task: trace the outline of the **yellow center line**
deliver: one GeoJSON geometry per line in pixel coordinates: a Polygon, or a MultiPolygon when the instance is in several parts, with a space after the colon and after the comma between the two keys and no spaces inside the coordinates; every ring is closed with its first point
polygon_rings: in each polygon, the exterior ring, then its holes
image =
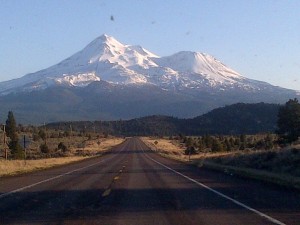
{"type": "Polygon", "coordinates": [[[111,188],[107,189],[103,192],[102,197],[104,197],[108,196],[111,192],[111,188]]]}
{"type": "Polygon", "coordinates": [[[107,188],[102,194],[102,197],[106,197],[111,194],[112,190],[112,186],[115,181],[120,179],[120,174],[122,173],[124,168],[125,168],[125,164],[120,171],[119,169],[119,174],[113,178],[112,182],[111,183],[107,188]]]}

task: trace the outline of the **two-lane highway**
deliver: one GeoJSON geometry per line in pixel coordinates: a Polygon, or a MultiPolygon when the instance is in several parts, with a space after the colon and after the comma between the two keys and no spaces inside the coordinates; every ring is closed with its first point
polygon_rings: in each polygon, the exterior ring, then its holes
{"type": "Polygon", "coordinates": [[[0,224],[139,224],[178,224],[233,225],[284,224],[300,224],[300,193],[270,185],[198,168],[172,160],[164,158],[150,151],[146,145],[139,138],[130,138],[104,156],[61,167],[10,178],[0,178],[0,224]]]}

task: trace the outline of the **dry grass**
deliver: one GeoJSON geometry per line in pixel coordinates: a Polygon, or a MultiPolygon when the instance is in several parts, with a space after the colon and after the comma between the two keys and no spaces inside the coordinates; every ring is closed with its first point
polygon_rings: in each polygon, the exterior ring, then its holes
{"type": "Polygon", "coordinates": [[[183,149],[182,146],[178,145],[177,142],[170,140],[160,138],[150,137],[144,137],[140,138],[153,150],[160,151],[166,151],[173,154],[177,155],[183,153],[183,149]]]}
{"type": "MultiPolygon", "coordinates": [[[[0,159],[0,176],[4,176],[20,174],[48,168],[60,165],[71,163],[77,161],[83,160],[89,157],[84,156],[92,156],[100,154],[121,143],[125,140],[121,138],[109,137],[111,138],[107,138],[99,139],[95,140],[85,141],[83,147],[78,148],[78,143],[81,144],[84,142],[80,142],[73,139],[73,144],[70,149],[70,156],[67,157],[51,158],[44,159],[26,160],[26,162],[23,160],[8,160],[0,159]],[[74,156],[75,153],[78,153],[79,150],[82,156],[74,156]]],[[[53,142],[55,142],[54,140],[48,144],[54,146],[53,142]]],[[[33,148],[34,145],[30,146],[33,148]]]]}
{"type": "Polygon", "coordinates": [[[125,140],[122,138],[113,137],[111,138],[104,138],[93,140],[88,140],[84,142],[82,146],[78,147],[79,146],[71,148],[71,152],[78,152],[78,151],[84,154],[91,155],[95,155],[108,150],[113,146],[115,146],[120,144],[125,140]]]}
{"type": "Polygon", "coordinates": [[[289,176],[300,177],[300,150],[296,148],[288,148],[288,149],[256,151],[237,152],[226,155],[216,156],[210,156],[205,159],[208,163],[213,163],[226,166],[230,166],[240,168],[259,170],[277,174],[278,175],[280,174],[289,176]]]}
{"type": "MultiPolygon", "coordinates": [[[[159,154],[163,155],[183,161],[189,161],[189,156],[184,154],[185,149],[184,145],[175,140],[170,140],[162,138],[154,137],[143,137],[142,139],[146,144],[149,147],[153,150],[158,152],[159,154]],[[157,144],[154,143],[156,142],[157,144]]],[[[221,152],[219,153],[200,153],[195,155],[191,155],[190,158],[192,160],[201,160],[205,159],[209,157],[215,157],[227,155],[233,153],[221,152]]]]}
{"type": "Polygon", "coordinates": [[[117,145],[123,142],[124,140],[123,138],[119,138],[111,136],[104,138],[93,137],[90,139],[85,137],[71,136],[73,137],[53,138],[48,138],[46,142],[49,149],[49,153],[45,155],[41,154],[40,147],[41,144],[45,143],[43,140],[33,141],[30,144],[26,149],[27,153],[27,158],[33,159],[48,158],[54,157],[71,156],[89,156],[96,155],[102,152],[107,150],[113,146],[117,145]],[[59,143],[63,143],[67,148],[67,152],[62,152],[58,147],[59,143]]]}
{"type": "Polygon", "coordinates": [[[69,163],[85,159],[86,157],[73,156],[73,157],[54,158],[46,159],[30,160],[26,160],[26,162],[23,160],[0,160],[0,176],[14,175],[16,174],[25,173],[52,167],[69,163]]]}
{"type": "Polygon", "coordinates": [[[160,138],[152,137],[143,137],[141,138],[148,147],[162,155],[165,156],[179,160],[188,160],[188,156],[184,155],[184,147],[177,142],[177,141],[160,138]]]}

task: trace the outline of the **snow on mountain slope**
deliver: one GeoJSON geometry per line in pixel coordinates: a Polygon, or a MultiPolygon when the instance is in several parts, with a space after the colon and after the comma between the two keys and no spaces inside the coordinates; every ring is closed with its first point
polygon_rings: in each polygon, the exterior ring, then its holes
{"type": "Polygon", "coordinates": [[[183,51],[170,56],[161,58],[156,60],[156,61],[160,66],[169,67],[179,72],[188,73],[194,73],[204,75],[216,79],[222,79],[227,80],[233,78],[237,78],[242,79],[241,75],[226,66],[211,56],[203,53],[183,51]]]}
{"type": "Polygon", "coordinates": [[[158,86],[165,89],[180,89],[185,88],[202,90],[206,88],[212,88],[222,90],[237,88],[247,90],[259,90],[265,86],[271,86],[269,84],[248,79],[226,66],[211,56],[203,53],[184,51],[165,57],[160,57],[137,45],[124,45],[112,37],[107,35],[102,35],[90,43],[85,48],[57,64],[46,69],[26,75],[20,78],[0,83],[0,94],[4,95],[12,92],[42,89],[55,85],[60,85],[84,87],[95,81],[103,80],[115,84],[149,84],[158,86]]]}
{"type": "Polygon", "coordinates": [[[65,75],[61,78],[58,78],[54,80],[58,83],[75,86],[86,86],[92,82],[90,81],[100,81],[100,78],[95,75],[95,73],[84,73],[86,74],[69,75],[65,75]]]}
{"type": "Polygon", "coordinates": [[[142,75],[129,68],[132,66],[137,66],[146,69],[150,66],[156,66],[150,59],[157,57],[157,56],[139,46],[134,46],[124,45],[108,35],[102,35],[87,45],[84,49],[55,65],[43,70],[34,73],[28,74],[20,78],[0,83],[0,94],[6,94],[12,92],[23,90],[29,91],[36,89],[43,89],[49,86],[54,85],[85,86],[95,81],[103,79],[113,83],[144,83],[148,81],[142,75]]]}

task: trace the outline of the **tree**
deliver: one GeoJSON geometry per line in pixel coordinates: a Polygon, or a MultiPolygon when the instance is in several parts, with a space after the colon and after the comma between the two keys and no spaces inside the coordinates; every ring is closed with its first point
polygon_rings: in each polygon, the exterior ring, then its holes
{"type": "Polygon", "coordinates": [[[50,150],[46,143],[44,143],[40,145],[40,151],[43,153],[49,153],[50,151],[50,150]]]}
{"type": "Polygon", "coordinates": [[[297,99],[295,98],[296,99],[291,99],[282,106],[279,108],[277,126],[278,127],[277,132],[278,133],[280,142],[285,143],[290,143],[297,140],[300,135],[300,105],[297,99]]]}
{"type": "Polygon", "coordinates": [[[44,129],[40,129],[42,130],[39,130],[38,134],[40,138],[44,141],[46,140],[46,133],[44,129]]]}
{"type": "Polygon", "coordinates": [[[187,155],[193,155],[197,153],[197,152],[194,146],[190,146],[186,148],[184,154],[187,155]]]}
{"type": "Polygon", "coordinates": [[[62,142],[61,141],[58,145],[58,149],[62,150],[63,152],[67,152],[68,150],[67,146],[62,142]]]}
{"type": "Polygon", "coordinates": [[[8,117],[6,121],[6,132],[7,136],[11,138],[12,136],[16,134],[16,122],[12,111],[9,111],[8,113],[8,117]]]}
{"type": "Polygon", "coordinates": [[[245,143],[246,143],[246,136],[247,135],[243,134],[241,135],[240,136],[240,142],[245,143]]]}
{"type": "Polygon", "coordinates": [[[187,148],[194,146],[193,145],[193,140],[190,136],[188,139],[187,137],[185,144],[187,148]]]}
{"type": "Polygon", "coordinates": [[[264,139],[265,145],[265,149],[270,150],[268,149],[273,149],[274,147],[273,137],[269,134],[267,134],[267,135],[264,139]]]}
{"type": "Polygon", "coordinates": [[[218,152],[223,151],[223,146],[220,141],[216,138],[214,138],[212,144],[211,151],[214,152],[218,152]]]}
{"type": "Polygon", "coordinates": [[[24,152],[19,142],[17,131],[16,122],[12,111],[9,111],[8,113],[8,117],[6,121],[6,129],[7,135],[10,139],[10,141],[8,145],[10,150],[11,150],[12,157],[16,159],[20,159],[24,157],[24,152]]]}
{"type": "Polygon", "coordinates": [[[231,151],[232,150],[231,146],[230,141],[226,138],[224,142],[226,152],[227,151],[231,151]]]}
{"type": "Polygon", "coordinates": [[[207,148],[211,148],[213,143],[213,138],[211,136],[207,135],[206,134],[203,138],[204,143],[207,148]]]}
{"type": "Polygon", "coordinates": [[[246,146],[246,135],[242,134],[241,136],[240,134],[240,145],[239,150],[245,150],[246,146]]]}

